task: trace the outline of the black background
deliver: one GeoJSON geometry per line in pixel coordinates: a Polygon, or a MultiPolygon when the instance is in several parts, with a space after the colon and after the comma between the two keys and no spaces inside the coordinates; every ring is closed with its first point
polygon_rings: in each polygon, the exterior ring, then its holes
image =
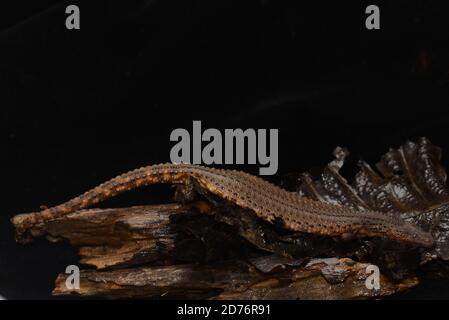
{"type": "MultiPolygon", "coordinates": [[[[76,252],[66,244],[48,245],[44,240],[25,246],[15,245],[9,218],[18,213],[38,210],[39,206],[58,204],[120,173],[145,165],[169,161],[171,131],[179,126],[191,130],[192,120],[201,120],[204,128],[279,128],[279,173],[270,179],[276,181],[285,173],[320,167],[332,159],[332,149],[338,145],[348,147],[355,158],[375,163],[388,148],[424,136],[443,148],[444,163],[448,164],[449,21],[442,1],[404,1],[375,2],[381,9],[381,30],[368,31],[365,27],[365,7],[371,3],[360,1],[304,1],[290,2],[263,0],[252,1],[47,1],[2,1],[0,5],[0,101],[2,161],[2,182],[0,222],[0,294],[8,298],[49,298],[55,275],[77,261],[76,252]],[[81,31],[65,29],[65,6],[78,3],[81,10],[81,31]]],[[[106,202],[103,206],[117,206],[165,201],[169,199],[168,187],[153,187],[123,195],[106,202]]],[[[429,281],[402,298],[428,298],[449,297],[447,283],[429,281]]],[[[242,168],[256,174],[258,167],[242,168]]]]}

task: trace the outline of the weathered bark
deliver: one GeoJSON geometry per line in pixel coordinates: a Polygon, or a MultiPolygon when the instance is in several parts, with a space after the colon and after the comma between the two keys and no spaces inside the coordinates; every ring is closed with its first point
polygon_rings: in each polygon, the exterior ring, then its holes
{"type": "Polygon", "coordinates": [[[399,283],[395,283],[382,276],[380,290],[373,290],[367,289],[365,282],[368,275],[366,272],[367,264],[357,263],[349,259],[333,259],[313,260],[303,267],[294,267],[276,263],[278,258],[269,256],[264,263],[277,266],[269,272],[263,272],[250,263],[239,260],[229,261],[217,264],[201,265],[195,264],[146,267],[99,272],[92,270],[86,270],[81,273],[80,290],[72,290],[67,288],[66,283],[67,275],[62,273],[58,276],[53,294],[58,295],[76,294],[89,297],[96,296],[115,298],[193,298],[230,299],[350,299],[386,296],[417,285],[417,278],[409,278],[399,283]]]}
{"type": "Polygon", "coordinates": [[[170,252],[174,249],[175,233],[170,225],[170,216],[189,210],[180,204],[168,204],[170,205],[143,206],[119,209],[94,209],[80,211],[52,221],[34,226],[31,230],[32,237],[45,236],[51,241],[68,240],[74,247],[79,247],[80,263],[94,266],[99,269],[114,267],[122,267],[140,264],[164,263],[170,256],[170,252]]]}
{"type": "MultiPolygon", "coordinates": [[[[267,226],[261,225],[257,229],[257,221],[249,217],[246,212],[236,208],[229,208],[229,215],[226,219],[222,213],[217,216],[200,214],[187,205],[178,204],[156,205],[116,209],[99,209],[83,210],[46,223],[33,226],[30,233],[33,237],[45,236],[52,241],[67,240],[74,246],[79,247],[80,263],[93,266],[98,270],[81,270],[81,288],[72,290],[66,286],[67,274],[60,274],[57,278],[53,295],[79,295],[86,297],[135,298],[247,299],[350,299],[386,296],[416,286],[417,278],[409,277],[396,282],[382,275],[380,290],[368,290],[365,284],[367,264],[355,262],[349,259],[316,259],[308,262],[308,257],[296,259],[271,253],[274,243],[277,248],[286,242],[285,238],[278,239],[278,243],[266,241],[259,233],[267,226]]],[[[272,230],[271,239],[277,235],[272,230]]]]}

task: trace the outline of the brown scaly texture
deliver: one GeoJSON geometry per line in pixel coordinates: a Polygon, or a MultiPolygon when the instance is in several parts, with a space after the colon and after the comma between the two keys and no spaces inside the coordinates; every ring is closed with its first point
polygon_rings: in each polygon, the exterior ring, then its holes
{"type": "Polygon", "coordinates": [[[12,222],[16,226],[17,236],[27,231],[32,225],[54,219],[81,209],[86,208],[126,191],[142,186],[161,183],[187,183],[190,178],[196,180],[202,188],[234,203],[239,206],[253,210],[261,219],[273,223],[276,219],[282,221],[286,229],[302,232],[331,236],[351,235],[362,236],[379,236],[418,246],[429,247],[433,245],[433,239],[429,234],[414,226],[401,220],[373,211],[355,211],[339,206],[316,201],[302,197],[296,193],[284,190],[262,179],[243,172],[217,169],[186,164],[159,164],[138,169],[116,177],[65,203],[39,212],[19,215],[13,218],[12,222]]]}

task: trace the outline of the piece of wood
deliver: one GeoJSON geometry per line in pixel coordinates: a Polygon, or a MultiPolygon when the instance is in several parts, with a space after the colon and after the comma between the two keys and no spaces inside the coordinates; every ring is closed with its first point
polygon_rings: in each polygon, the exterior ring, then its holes
{"type": "MultiPolygon", "coordinates": [[[[383,297],[412,287],[417,284],[417,279],[413,277],[399,282],[393,282],[382,276],[380,281],[381,285],[379,290],[373,290],[367,289],[365,282],[368,275],[366,271],[367,264],[357,263],[349,259],[320,259],[313,260],[303,267],[293,267],[285,265],[280,268],[275,268],[270,272],[262,272],[250,263],[239,260],[223,262],[218,264],[202,265],[194,264],[151,267],[144,267],[100,272],[92,270],[85,270],[81,272],[80,290],[68,289],[66,285],[67,275],[62,273],[58,276],[53,295],[64,295],[75,294],[86,297],[131,298],[183,298],[198,299],[202,298],[221,299],[355,299],[373,297],[383,297]]],[[[273,257],[271,263],[278,266],[277,257],[273,257]]]]}
{"type": "Polygon", "coordinates": [[[79,247],[80,263],[94,266],[99,269],[115,267],[126,267],[141,264],[163,263],[170,255],[174,248],[175,232],[170,225],[170,216],[184,212],[190,209],[180,204],[167,204],[169,205],[146,206],[138,206],[129,208],[109,209],[93,209],[79,211],[46,223],[34,226],[30,231],[33,237],[44,236],[52,242],[67,240],[75,247],[79,247]]]}
{"type": "Polygon", "coordinates": [[[32,237],[46,236],[50,241],[66,240],[79,249],[80,263],[92,266],[97,270],[81,270],[80,290],[72,290],[66,286],[67,274],[60,274],[57,278],[53,295],[79,295],[85,297],[129,298],[248,299],[347,299],[381,297],[393,294],[415,286],[418,280],[412,276],[394,282],[381,274],[381,290],[368,290],[365,284],[367,264],[355,262],[349,259],[317,259],[310,261],[307,255],[294,259],[287,252],[294,242],[289,243],[285,237],[278,237],[274,229],[239,208],[230,207],[213,214],[203,214],[193,209],[191,205],[168,204],[152,206],[141,206],[117,209],[93,209],[79,211],[43,224],[33,225],[29,231],[32,237]],[[274,254],[273,249],[280,252],[285,255],[274,254]]]}
{"type": "Polygon", "coordinates": [[[72,245],[79,248],[80,263],[89,265],[99,269],[105,269],[130,267],[138,265],[163,265],[184,262],[199,262],[219,259],[234,258],[260,251],[240,236],[238,232],[221,222],[215,220],[213,216],[200,213],[190,205],[176,204],[164,204],[166,205],[138,206],[128,208],[83,210],[43,223],[37,224],[31,227],[28,232],[33,238],[45,236],[51,242],[66,240],[72,245]]]}

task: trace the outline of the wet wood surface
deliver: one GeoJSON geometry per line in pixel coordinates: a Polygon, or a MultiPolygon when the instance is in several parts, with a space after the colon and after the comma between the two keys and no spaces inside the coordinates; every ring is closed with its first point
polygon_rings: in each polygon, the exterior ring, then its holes
{"type": "MultiPolygon", "coordinates": [[[[263,250],[242,237],[236,229],[228,229],[214,217],[198,213],[189,206],[177,204],[144,206],[116,209],[99,209],[83,210],[32,228],[31,233],[34,237],[45,236],[51,241],[68,241],[79,250],[81,268],[80,289],[71,289],[66,284],[68,274],[61,272],[57,277],[53,294],[58,296],[75,295],[86,297],[172,299],[170,298],[207,299],[354,299],[387,296],[415,286],[418,280],[414,277],[408,277],[398,282],[381,275],[381,288],[377,290],[367,289],[365,282],[370,273],[366,271],[368,264],[356,262],[348,258],[309,259],[305,258],[300,259],[263,250]],[[189,227],[185,219],[203,231],[202,237],[198,238],[198,230],[189,227]]],[[[229,219],[237,217],[230,214],[229,219]]]]}

